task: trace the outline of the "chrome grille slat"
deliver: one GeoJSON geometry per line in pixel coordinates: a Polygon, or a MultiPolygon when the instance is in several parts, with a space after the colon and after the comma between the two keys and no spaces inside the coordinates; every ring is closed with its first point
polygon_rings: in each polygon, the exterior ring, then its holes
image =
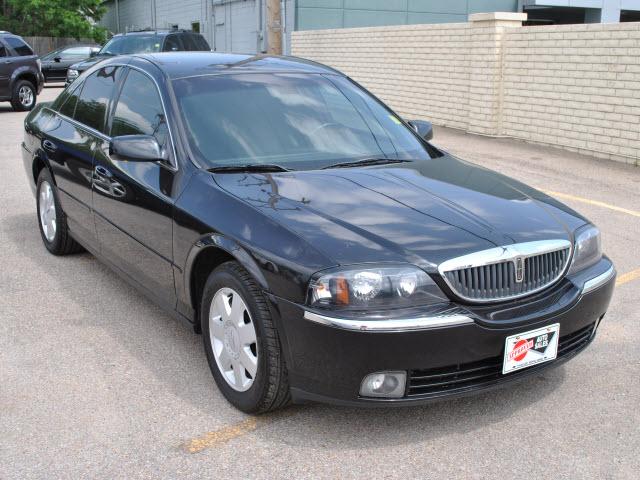
{"type": "Polygon", "coordinates": [[[571,255],[571,243],[566,240],[549,240],[551,241],[529,242],[490,249],[443,262],[439,267],[440,273],[453,292],[463,299],[481,303],[515,298],[533,293],[547,287],[561,278],[568,266],[571,255]],[[516,262],[521,262],[518,272],[523,268],[522,281],[516,281],[516,262]]]}

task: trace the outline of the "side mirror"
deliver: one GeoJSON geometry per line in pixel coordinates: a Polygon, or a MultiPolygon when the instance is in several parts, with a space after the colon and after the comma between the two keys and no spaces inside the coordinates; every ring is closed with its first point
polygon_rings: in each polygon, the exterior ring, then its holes
{"type": "Polygon", "coordinates": [[[55,57],[54,58],[54,62],[59,63],[61,61],[61,57],[57,56],[55,57]]]}
{"type": "Polygon", "coordinates": [[[431,122],[418,120],[413,120],[408,122],[409,124],[418,134],[421,137],[426,141],[430,141],[433,137],[433,126],[431,122]]]}
{"type": "Polygon", "coordinates": [[[91,52],[90,50],[90,54],[89,57],[92,58],[96,56],[97,56],[98,52],[99,51],[92,50],[91,52]]]}
{"type": "Polygon", "coordinates": [[[112,138],[109,148],[109,153],[117,159],[122,160],[138,162],[149,162],[167,160],[167,155],[162,150],[156,139],[152,136],[148,135],[125,135],[112,138]]]}

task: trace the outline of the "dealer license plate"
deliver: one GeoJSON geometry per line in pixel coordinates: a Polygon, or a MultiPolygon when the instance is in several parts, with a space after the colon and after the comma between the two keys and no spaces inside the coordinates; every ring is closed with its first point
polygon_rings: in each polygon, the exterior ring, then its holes
{"type": "Polygon", "coordinates": [[[511,336],[506,338],[505,347],[505,351],[502,374],[505,374],[556,359],[558,347],[560,324],[554,324],[545,327],[511,336]]]}

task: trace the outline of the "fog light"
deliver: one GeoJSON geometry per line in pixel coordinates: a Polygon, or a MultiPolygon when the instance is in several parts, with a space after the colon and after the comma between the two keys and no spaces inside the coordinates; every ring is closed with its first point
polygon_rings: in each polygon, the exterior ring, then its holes
{"type": "Polygon", "coordinates": [[[360,395],[366,397],[375,397],[398,398],[403,397],[405,392],[406,376],[406,372],[402,371],[395,371],[391,372],[378,372],[366,376],[362,382],[360,390],[360,395]]]}

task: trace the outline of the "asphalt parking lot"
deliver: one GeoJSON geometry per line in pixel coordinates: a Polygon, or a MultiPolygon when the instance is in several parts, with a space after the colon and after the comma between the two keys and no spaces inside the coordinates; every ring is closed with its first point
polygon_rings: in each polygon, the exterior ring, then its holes
{"type": "MultiPolygon", "coordinates": [[[[20,157],[24,113],[11,113],[9,103],[0,103],[0,479],[57,478],[449,478],[637,478],[640,470],[640,255],[640,168],[605,161],[511,140],[471,136],[449,129],[436,129],[435,143],[457,155],[509,175],[552,194],[587,216],[602,229],[604,249],[619,269],[618,285],[609,311],[592,346],[569,363],[514,386],[473,397],[408,409],[360,410],[318,405],[295,406],[276,414],[252,418],[233,409],[219,393],[209,371],[200,337],[170,318],[88,254],[60,258],[48,254],[40,241],[34,203],[20,157]]],[[[61,89],[47,87],[39,101],[52,100],[61,89]]]]}

